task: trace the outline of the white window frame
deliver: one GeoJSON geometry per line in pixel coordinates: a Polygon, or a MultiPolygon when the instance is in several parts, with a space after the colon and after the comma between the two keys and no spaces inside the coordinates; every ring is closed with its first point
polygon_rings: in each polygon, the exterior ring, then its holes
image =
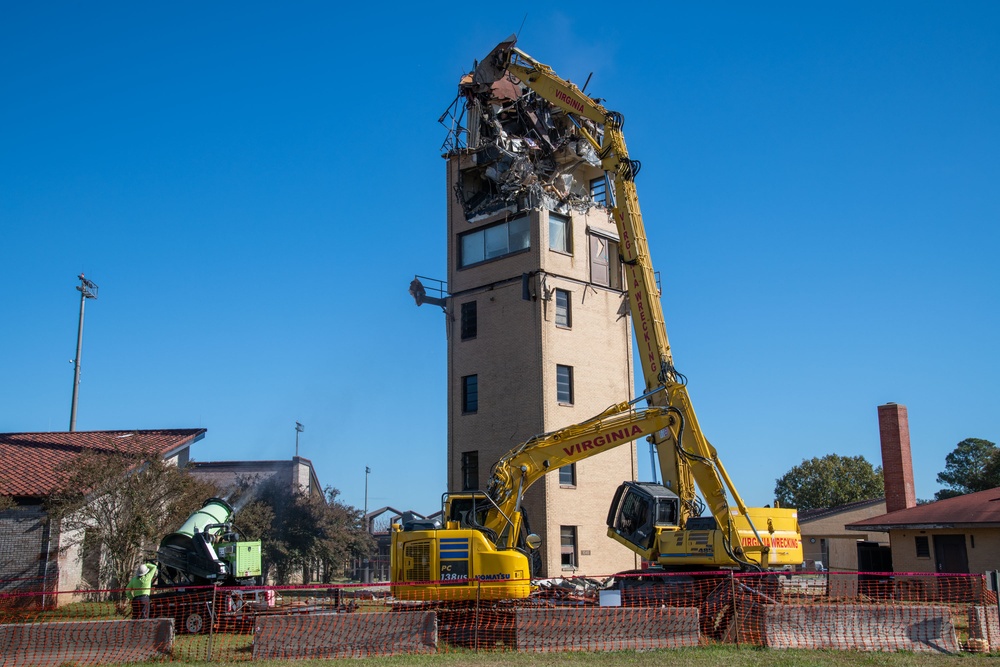
{"type": "Polygon", "coordinates": [[[572,226],[570,217],[550,212],[548,213],[549,231],[549,249],[561,253],[572,255],[572,226]]]}
{"type": "Polygon", "coordinates": [[[557,364],[556,373],[556,379],[557,401],[562,405],[574,405],[574,374],[572,366],[557,364]],[[564,399],[564,394],[561,392],[560,385],[563,384],[560,374],[565,369],[566,384],[568,385],[568,400],[564,399]]]}
{"type": "Polygon", "coordinates": [[[572,303],[571,292],[567,290],[556,288],[554,296],[555,310],[555,323],[557,327],[564,328],[572,328],[572,303]],[[565,299],[565,303],[561,307],[560,302],[561,295],[565,299]]]}

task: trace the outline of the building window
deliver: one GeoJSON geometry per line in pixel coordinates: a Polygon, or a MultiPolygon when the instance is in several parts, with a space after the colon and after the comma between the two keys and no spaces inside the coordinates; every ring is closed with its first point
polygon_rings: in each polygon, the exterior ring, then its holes
{"type": "Polygon", "coordinates": [[[590,180],[590,193],[594,202],[605,206],[607,205],[607,182],[604,176],[590,180]]]}
{"type": "Polygon", "coordinates": [[[570,292],[560,289],[555,289],[555,324],[560,327],[571,328],[571,311],[570,292]]]}
{"type": "Polygon", "coordinates": [[[550,249],[565,253],[571,253],[572,249],[570,229],[570,218],[556,214],[550,212],[548,215],[549,221],[549,245],[550,249]]]}
{"type": "Polygon", "coordinates": [[[576,570],[578,566],[577,551],[577,532],[575,526],[561,526],[560,530],[561,542],[561,566],[563,570],[576,570]]]}
{"type": "Polygon", "coordinates": [[[561,486],[576,486],[575,463],[559,467],[559,482],[561,486]]]}
{"type": "Polygon", "coordinates": [[[463,491],[479,489],[478,451],[470,451],[468,452],[463,452],[461,456],[462,476],[463,491]]]}
{"type": "Polygon", "coordinates": [[[461,340],[475,339],[477,335],[477,301],[469,301],[461,305],[461,340]]]}
{"type": "Polygon", "coordinates": [[[478,375],[470,375],[462,377],[462,409],[463,413],[476,413],[478,410],[478,375]]]}
{"type": "Polygon", "coordinates": [[[929,539],[927,536],[915,536],[916,556],[918,558],[930,558],[929,539]]]}
{"type": "Polygon", "coordinates": [[[102,544],[100,538],[100,532],[95,528],[89,527],[85,529],[83,542],[80,554],[80,559],[82,563],[81,573],[82,583],[93,590],[103,588],[105,584],[100,577],[100,571],[102,544]]]}
{"type": "Polygon", "coordinates": [[[525,215],[517,218],[460,235],[459,252],[459,266],[464,267],[500,257],[530,248],[530,234],[529,221],[525,215]]]}
{"type": "Polygon", "coordinates": [[[557,365],[557,399],[559,403],[566,404],[573,404],[573,368],[569,366],[557,365]]]}
{"type": "Polygon", "coordinates": [[[621,289],[621,262],[619,254],[618,242],[592,233],[590,237],[591,281],[592,283],[616,289],[621,289]]]}

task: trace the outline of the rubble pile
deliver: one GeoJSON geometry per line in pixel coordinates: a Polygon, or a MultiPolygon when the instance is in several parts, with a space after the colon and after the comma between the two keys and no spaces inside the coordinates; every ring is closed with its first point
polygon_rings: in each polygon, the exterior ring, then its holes
{"type": "MultiPolygon", "coordinates": [[[[457,121],[445,145],[450,148],[445,156],[459,155],[459,176],[454,192],[470,223],[504,211],[515,212],[528,209],[544,208],[562,214],[585,210],[604,203],[595,199],[592,181],[599,178],[600,184],[594,189],[603,193],[603,177],[599,156],[566,113],[538,96],[508,72],[495,81],[485,81],[479,70],[462,77],[454,108],[461,104],[467,121],[464,129],[457,121]]],[[[592,136],[599,137],[603,129],[587,121],[585,128],[592,136]]]]}

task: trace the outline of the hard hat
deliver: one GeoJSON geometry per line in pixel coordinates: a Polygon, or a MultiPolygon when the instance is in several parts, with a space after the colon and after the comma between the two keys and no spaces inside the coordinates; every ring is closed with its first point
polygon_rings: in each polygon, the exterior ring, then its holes
{"type": "Polygon", "coordinates": [[[146,564],[142,564],[138,567],[136,572],[137,576],[145,576],[149,572],[149,568],[146,564]]]}

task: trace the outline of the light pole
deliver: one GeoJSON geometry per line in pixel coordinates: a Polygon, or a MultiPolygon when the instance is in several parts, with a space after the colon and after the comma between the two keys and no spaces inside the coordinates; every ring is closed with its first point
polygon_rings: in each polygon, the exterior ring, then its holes
{"type": "Polygon", "coordinates": [[[299,454],[299,433],[304,432],[304,426],[300,423],[296,421],[295,424],[296,439],[295,442],[295,457],[298,458],[299,454]]]}
{"type": "Polygon", "coordinates": [[[365,529],[370,532],[367,522],[368,498],[368,478],[371,472],[370,467],[366,466],[365,469],[365,488],[364,507],[364,511],[366,524],[365,529]]]}
{"type": "MultiPolygon", "coordinates": [[[[371,534],[368,516],[368,478],[371,472],[370,467],[366,466],[365,469],[365,485],[364,508],[364,513],[363,517],[365,532],[371,534]]],[[[366,557],[364,560],[364,566],[363,583],[371,583],[370,574],[370,557],[366,557]]]]}
{"type": "Polygon", "coordinates": [[[76,418],[81,368],[82,344],[85,302],[88,298],[97,299],[98,285],[87,279],[82,272],[77,278],[82,282],[76,289],[81,292],[76,355],[74,362],[74,376],[69,431],[74,432],[76,428],[76,418]]]}

